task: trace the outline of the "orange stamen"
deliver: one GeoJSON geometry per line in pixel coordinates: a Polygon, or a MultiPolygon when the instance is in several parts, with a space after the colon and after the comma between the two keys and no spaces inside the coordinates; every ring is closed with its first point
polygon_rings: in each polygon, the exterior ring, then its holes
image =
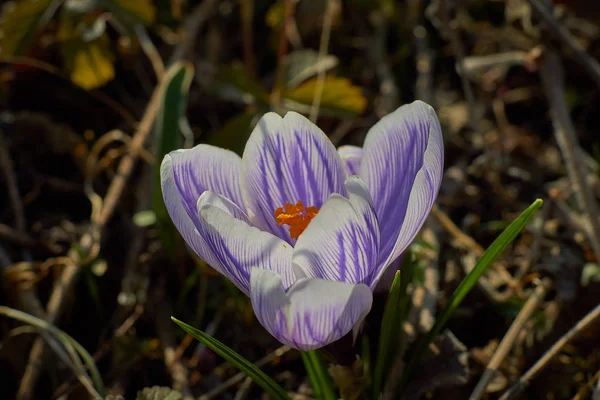
{"type": "Polygon", "coordinates": [[[290,203],[285,203],[283,207],[277,208],[274,212],[274,216],[277,222],[280,226],[284,225],[288,225],[291,238],[294,239],[298,239],[298,238],[306,228],[311,220],[316,216],[319,211],[317,207],[311,206],[305,208],[302,201],[298,201],[295,205],[290,203]]]}

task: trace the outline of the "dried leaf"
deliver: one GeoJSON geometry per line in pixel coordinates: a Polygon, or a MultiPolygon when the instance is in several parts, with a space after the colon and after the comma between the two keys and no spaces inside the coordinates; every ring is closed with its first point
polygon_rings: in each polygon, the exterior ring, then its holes
{"type": "Polygon", "coordinates": [[[0,18],[0,54],[13,55],[24,55],[33,44],[38,34],[52,17],[60,5],[62,1],[52,0],[25,0],[23,1],[9,1],[3,6],[0,18]]]}
{"type": "MultiPolygon", "coordinates": [[[[322,95],[320,105],[320,113],[324,115],[338,117],[352,117],[363,112],[367,106],[367,101],[359,87],[353,85],[348,79],[330,76],[324,79],[322,95]]],[[[305,112],[310,109],[317,86],[318,78],[313,78],[294,89],[287,92],[285,95],[286,100],[285,105],[290,108],[298,111],[305,112]]]]}
{"type": "MultiPolygon", "coordinates": [[[[66,12],[61,14],[61,22],[58,34],[62,53],[66,69],[69,71],[71,80],[76,84],[87,90],[95,89],[105,84],[114,78],[115,72],[113,64],[114,60],[114,56],[110,48],[110,41],[106,31],[94,36],[91,40],[85,40],[90,36],[87,33],[91,31],[90,26],[86,24],[75,15],[66,12]]],[[[94,22],[91,26],[95,26],[94,22]]]]}

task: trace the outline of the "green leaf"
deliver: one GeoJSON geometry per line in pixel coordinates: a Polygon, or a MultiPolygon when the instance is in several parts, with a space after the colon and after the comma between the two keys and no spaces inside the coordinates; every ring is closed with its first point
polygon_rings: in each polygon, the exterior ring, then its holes
{"type": "Polygon", "coordinates": [[[541,199],[537,199],[510,224],[488,248],[481,257],[473,269],[462,281],[452,295],[448,304],[436,320],[435,324],[423,340],[419,342],[407,365],[405,372],[398,387],[403,388],[414,369],[421,361],[429,345],[438,335],[448,320],[466,296],[473,288],[481,276],[513,241],[529,222],[535,213],[542,206],[543,202],[541,199]]]}
{"type": "Polygon", "coordinates": [[[156,162],[153,167],[153,177],[152,206],[165,251],[174,258],[176,245],[180,238],[170,218],[163,200],[160,177],[160,165],[166,154],[182,147],[183,141],[180,126],[182,120],[185,116],[185,112],[187,96],[194,72],[193,66],[185,62],[178,62],[169,67],[165,74],[163,83],[166,87],[162,96],[154,127],[155,142],[154,154],[156,162]]]}
{"type": "Polygon", "coordinates": [[[409,251],[405,253],[400,270],[396,272],[386,303],[382,320],[381,325],[379,342],[373,380],[373,398],[378,399],[382,391],[396,356],[396,351],[402,339],[403,333],[402,327],[407,317],[411,303],[411,297],[408,292],[408,285],[412,280],[415,267],[413,260],[412,252],[409,251]]]}
{"type": "Polygon", "coordinates": [[[308,352],[301,351],[301,355],[310,381],[318,400],[336,400],[339,398],[335,393],[335,389],[328,373],[326,365],[323,359],[317,351],[306,351],[308,352]]]}
{"type": "Polygon", "coordinates": [[[145,388],[137,393],[136,400],[181,400],[183,397],[181,393],[173,389],[166,387],[153,386],[145,388]]]}
{"type": "MultiPolygon", "coordinates": [[[[52,335],[55,339],[59,341],[72,358],[74,369],[82,383],[86,382],[87,378],[87,372],[83,367],[81,360],[84,362],[91,375],[91,379],[95,387],[98,397],[104,394],[104,385],[101,376],[93,358],[85,349],[82,345],[77,342],[73,337],[44,320],[16,309],[4,306],[0,306],[0,314],[38,328],[52,335]],[[76,356],[81,357],[80,361],[76,356]]],[[[93,392],[94,388],[87,388],[93,392]]]]}
{"type": "Polygon", "coordinates": [[[312,359],[309,356],[308,352],[301,351],[301,357],[303,361],[305,368],[308,377],[314,392],[317,399],[323,399],[323,391],[321,387],[321,384],[317,375],[316,370],[312,363],[312,359]]]}
{"type": "Polygon", "coordinates": [[[50,20],[61,4],[63,0],[22,0],[20,1],[9,1],[3,6],[0,18],[0,54],[11,55],[24,55],[27,51],[34,43],[38,34],[50,20]]]}
{"type": "Polygon", "coordinates": [[[308,79],[318,74],[320,70],[328,70],[337,66],[339,61],[335,56],[327,55],[320,59],[317,52],[310,49],[295,51],[287,55],[284,59],[284,86],[289,89],[294,88],[308,79]]]}
{"type": "Polygon", "coordinates": [[[254,126],[254,123],[257,118],[257,114],[252,110],[247,110],[231,118],[219,129],[211,134],[207,139],[207,143],[215,146],[231,150],[241,155],[254,126]]]}
{"type": "MultiPolygon", "coordinates": [[[[366,109],[367,99],[363,96],[361,88],[353,85],[348,79],[332,76],[328,76],[324,78],[322,94],[320,105],[320,114],[322,115],[345,118],[355,116],[362,113],[366,109]]],[[[314,78],[305,82],[296,88],[286,91],[284,95],[284,105],[288,108],[301,112],[308,112],[313,102],[314,96],[318,83],[318,78],[314,78]]]]}
{"type": "Polygon", "coordinates": [[[91,24],[87,24],[80,15],[64,11],[61,14],[58,38],[65,66],[69,72],[72,82],[87,90],[91,90],[102,86],[113,79],[115,75],[113,63],[115,57],[111,50],[109,37],[102,27],[97,27],[105,22],[98,18],[91,24]],[[94,36],[90,37],[90,32],[94,32],[94,36]]]}
{"type": "Polygon", "coordinates": [[[141,227],[148,227],[154,225],[156,222],[156,213],[152,210],[145,210],[137,212],[133,216],[133,221],[136,226],[141,227]]]}
{"type": "Polygon", "coordinates": [[[261,83],[248,75],[242,64],[237,62],[229,66],[224,66],[220,68],[215,77],[215,87],[216,95],[224,99],[243,104],[254,104],[258,103],[264,106],[268,105],[270,101],[269,93],[264,89],[261,83]]]}
{"type": "Polygon", "coordinates": [[[189,334],[204,344],[213,351],[228,361],[254,380],[260,386],[275,400],[291,400],[287,392],[272,379],[253,364],[231,349],[216,339],[205,333],[188,325],[183,322],[171,317],[171,319],[189,334]]]}
{"type": "Polygon", "coordinates": [[[151,0],[97,0],[99,5],[103,8],[111,12],[114,16],[128,32],[133,33],[133,29],[138,23],[147,26],[154,22],[156,15],[156,10],[151,0]]]}

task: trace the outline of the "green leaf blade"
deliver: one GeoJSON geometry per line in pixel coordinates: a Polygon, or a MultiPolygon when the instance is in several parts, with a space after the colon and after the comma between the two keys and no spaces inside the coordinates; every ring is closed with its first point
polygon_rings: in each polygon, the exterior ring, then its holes
{"type": "Polygon", "coordinates": [[[401,342],[402,332],[402,326],[408,314],[410,303],[410,297],[408,291],[408,284],[412,281],[415,265],[412,259],[412,252],[407,252],[404,257],[401,269],[397,271],[393,281],[385,307],[381,325],[380,335],[377,356],[373,379],[373,398],[377,399],[382,391],[396,354],[395,350],[401,342]]]}
{"type": "Polygon", "coordinates": [[[178,62],[169,67],[165,74],[165,88],[155,123],[155,145],[154,154],[156,162],[153,168],[152,208],[159,228],[162,242],[167,254],[174,258],[177,241],[181,240],[168,214],[162,195],[160,175],[160,166],[163,159],[169,152],[179,149],[183,146],[183,139],[180,127],[181,120],[185,117],[185,112],[187,96],[194,73],[193,65],[183,62],[178,62]]]}
{"type": "Polygon", "coordinates": [[[292,400],[286,391],[271,378],[249,361],[244,358],[239,354],[216,339],[197,329],[190,326],[183,322],[171,317],[173,321],[189,334],[204,344],[213,351],[228,361],[254,380],[260,386],[275,400],[292,400]]]}
{"type": "Polygon", "coordinates": [[[451,316],[463,300],[476,284],[478,280],[481,276],[514,240],[530,221],[535,213],[540,209],[543,204],[542,199],[537,199],[512,222],[494,241],[486,250],[470,273],[466,276],[453,293],[449,303],[436,320],[435,324],[424,339],[419,342],[414,352],[410,358],[399,386],[400,389],[399,396],[415,367],[419,365],[430,343],[435,339],[451,316]]]}
{"type": "Polygon", "coordinates": [[[442,313],[440,318],[436,319],[436,323],[428,335],[437,335],[461,302],[476,284],[478,280],[481,276],[513,241],[529,222],[533,216],[539,209],[543,203],[542,199],[537,199],[506,228],[488,248],[481,257],[471,272],[463,280],[454,292],[447,307],[442,313]]]}
{"type": "Polygon", "coordinates": [[[337,400],[338,398],[332,381],[328,373],[324,360],[316,350],[303,352],[300,353],[307,371],[308,376],[316,396],[317,400],[337,400]]]}

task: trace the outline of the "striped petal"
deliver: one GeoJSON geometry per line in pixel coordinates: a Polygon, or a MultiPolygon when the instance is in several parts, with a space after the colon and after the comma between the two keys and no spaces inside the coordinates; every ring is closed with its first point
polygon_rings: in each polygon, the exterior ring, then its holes
{"type": "Polygon", "coordinates": [[[170,217],[176,227],[190,248],[200,257],[206,260],[211,257],[211,253],[204,240],[199,234],[196,228],[198,221],[194,206],[193,213],[189,208],[189,203],[185,202],[179,189],[173,173],[173,159],[167,155],[163,160],[161,166],[161,189],[164,202],[170,217]]]}
{"type": "Polygon", "coordinates": [[[320,208],[332,193],[345,194],[344,181],[346,174],[340,158],[331,142],[321,130],[300,114],[289,112],[282,118],[274,113],[266,113],[251,134],[244,151],[242,163],[242,188],[246,209],[252,221],[255,225],[271,232],[290,243],[293,243],[287,227],[278,225],[274,217],[274,211],[287,203],[296,204],[299,200],[307,207],[313,206],[320,208]]]}
{"type": "Polygon", "coordinates": [[[243,208],[242,196],[239,181],[240,177],[241,159],[236,153],[216,147],[202,144],[191,149],[174,151],[165,156],[161,165],[161,187],[166,207],[173,222],[190,245],[190,236],[193,232],[194,225],[192,221],[197,222],[196,204],[201,194],[209,190],[231,199],[234,203],[243,208]]]}
{"type": "Polygon", "coordinates": [[[376,214],[380,225],[381,239],[381,251],[378,270],[373,281],[375,285],[388,264],[399,257],[410,244],[420,229],[435,202],[441,182],[443,170],[443,143],[440,124],[433,108],[423,102],[417,101],[400,108],[382,119],[368,132],[363,149],[363,155],[360,174],[373,198],[376,214]]]}
{"type": "Polygon", "coordinates": [[[349,176],[354,175],[358,175],[360,170],[360,165],[362,158],[363,153],[363,149],[356,146],[346,145],[338,147],[338,153],[344,165],[346,171],[349,176]]]}
{"type": "Polygon", "coordinates": [[[250,296],[253,308],[259,321],[268,332],[281,342],[297,349],[307,351],[322,347],[343,337],[362,321],[371,309],[372,294],[369,288],[363,284],[356,285],[339,282],[305,278],[299,280],[286,291],[282,283],[281,277],[270,271],[257,269],[253,269],[251,275],[251,289],[250,296]]]}
{"type": "Polygon", "coordinates": [[[304,271],[307,277],[338,281],[355,284],[360,283],[370,284],[369,279],[373,274],[377,264],[379,245],[379,230],[377,220],[366,188],[357,176],[349,177],[346,185],[350,199],[335,194],[330,197],[299,238],[294,248],[293,263],[304,271]]]}
{"type": "Polygon", "coordinates": [[[250,273],[252,268],[256,267],[276,272],[282,278],[282,285],[286,288],[290,287],[296,279],[292,267],[292,247],[284,241],[269,233],[260,230],[248,224],[245,220],[235,217],[244,214],[235,204],[223,197],[210,192],[204,192],[198,201],[198,232],[206,245],[207,251],[206,260],[212,267],[226,276],[241,290],[248,295],[250,288],[250,273]]]}

